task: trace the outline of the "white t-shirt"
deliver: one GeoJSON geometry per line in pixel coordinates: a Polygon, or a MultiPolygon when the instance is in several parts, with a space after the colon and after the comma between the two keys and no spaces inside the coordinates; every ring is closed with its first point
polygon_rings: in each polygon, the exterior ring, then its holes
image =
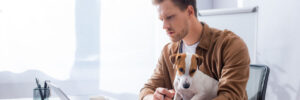
{"type": "Polygon", "coordinates": [[[183,53],[187,53],[194,54],[196,53],[196,47],[198,46],[199,42],[199,41],[194,44],[189,46],[183,42],[182,51],[183,53]]]}

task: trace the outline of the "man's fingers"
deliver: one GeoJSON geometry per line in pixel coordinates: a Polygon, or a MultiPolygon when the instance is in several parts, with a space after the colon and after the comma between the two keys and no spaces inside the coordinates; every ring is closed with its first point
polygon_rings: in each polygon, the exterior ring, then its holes
{"type": "Polygon", "coordinates": [[[172,98],[173,98],[175,94],[175,90],[173,88],[172,90],[168,90],[169,92],[172,96],[166,96],[168,97],[164,99],[166,100],[172,100],[172,98]]]}
{"type": "Polygon", "coordinates": [[[156,91],[153,96],[154,96],[155,100],[164,100],[164,95],[156,91]]]}
{"type": "Polygon", "coordinates": [[[170,98],[173,98],[175,94],[175,92],[171,90],[172,91],[170,91],[165,88],[157,88],[156,91],[159,92],[159,93],[164,95],[170,98]]]}
{"type": "Polygon", "coordinates": [[[163,100],[172,100],[172,98],[167,97],[163,100]]]}
{"type": "Polygon", "coordinates": [[[167,91],[171,92],[169,93],[175,94],[175,90],[173,89],[167,91]]]}

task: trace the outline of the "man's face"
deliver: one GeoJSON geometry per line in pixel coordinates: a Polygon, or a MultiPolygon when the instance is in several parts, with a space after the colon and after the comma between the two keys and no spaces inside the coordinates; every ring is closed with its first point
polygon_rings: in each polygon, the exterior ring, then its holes
{"type": "Polygon", "coordinates": [[[170,0],[166,0],[158,4],[159,19],[160,18],[163,22],[163,29],[166,30],[167,33],[170,38],[173,42],[176,42],[182,39],[188,34],[189,28],[188,18],[188,14],[186,10],[183,11],[170,0]]]}

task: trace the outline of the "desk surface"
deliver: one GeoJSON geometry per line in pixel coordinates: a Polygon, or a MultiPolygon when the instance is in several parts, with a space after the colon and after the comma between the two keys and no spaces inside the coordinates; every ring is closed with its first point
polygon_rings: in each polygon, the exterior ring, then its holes
{"type": "MultiPolygon", "coordinates": [[[[78,96],[71,96],[70,99],[73,100],[89,100],[89,98],[88,97],[78,96]]],[[[16,99],[0,99],[1,100],[33,100],[33,98],[18,98],[16,99]]],[[[60,100],[60,98],[56,97],[50,97],[49,100],[60,100]]]]}
{"type": "MultiPolygon", "coordinates": [[[[70,99],[73,100],[89,100],[89,97],[85,96],[70,96],[70,99]]],[[[33,98],[18,98],[16,99],[0,99],[1,100],[33,100],[33,98]]],[[[61,100],[57,97],[50,97],[49,100],[61,100]]],[[[116,100],[116,99],[108,97],[106,97],[110,100],[116,100]]]]}

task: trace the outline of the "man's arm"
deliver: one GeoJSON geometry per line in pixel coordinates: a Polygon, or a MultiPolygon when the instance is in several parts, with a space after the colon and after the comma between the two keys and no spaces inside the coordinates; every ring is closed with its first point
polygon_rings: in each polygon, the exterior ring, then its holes
{"type": "Polygon", "coordinates": [[[167,90],[169,89],[158,87],[160,88],[157,88],[154,93],[155,94],[149,94],[144,97],[143,100],[172,100],[173,96],[174,98],[175,92],[174,90],[167,90]]]}
{"type": "Polygon", "coordinates": [[[212,100],[247,100],[248,98],[247,99],[246,87],[249,76],[249,72],[250,58],[248,53],[248,49],[245,43],[241,39],[236,37],[237,38],[232,38],[227,41],[229,42],[224,43],[224,48],[222,48],[223,63],[224,65],[221,72],[221,78],[219,78],[219,85],[218,96],[212,100]]]}
{"type": "Polygon", "coordinates": [[[153,94],[149,94],[145,96],[142,100],[153,100],[154,99],[153,94]]]}
{"type": "MultiPolygon", "coordinates": [[[[142,99],[149,100],[148,98],[150,98],[152,100],[151,98],[153,98],[153,95],[158,87],[166,87],[165,84],[165,80],[169,80],[170,79],[168,75],[165,75],[168,73],[166,67],[165,60],[164,62],[165,58],[164,55],[165,57],[164,51],[165,53],[168,49],[168,45],[170,44],[167,44],[164,48],[162,52],[156,67],[154,71],[154,72],[151,77],[141,90],[139,96],[139,100],[144,100],[142,99]]],[[[157,92],[159,92],[158,90],[157,92]]]]}

